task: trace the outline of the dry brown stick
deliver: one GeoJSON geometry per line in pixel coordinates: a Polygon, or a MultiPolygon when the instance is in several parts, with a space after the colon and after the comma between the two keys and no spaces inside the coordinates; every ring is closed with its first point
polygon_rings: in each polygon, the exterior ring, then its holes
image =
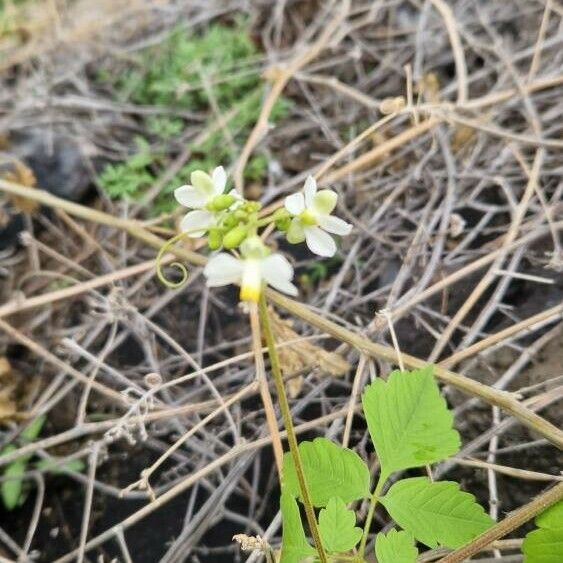
{"type": "Polygon", "coordinates": [[[532,169],[527,185],[521,200],[516,210],[508,232],[503,242],[502,252],[491,266],[446,327],[437,341],[428,359],[432,362],[436,361],[460,324],[482,295],[496,278],[496,270],[508,252],[508,246],[513,242],[517,235],[531,199],[535,192],[545,151],[539,148],[536,152],[532,169]]]}
{"type": "MultiPolygon", "coordinates": [[[[510,393],[499,391],[466,377],[448,370],[440,366],[435,366],[434,373],[439,380],[473,396],[499,407],[512,415],[525,425],[542,435],[558,448],[563,449],[563,431],[527,408],[510,393]]],[[[349,344],[368,355],[397,363],[398,359],[396,352],[393,348],[376,343],[341,326],[317,314],[307,307],[272,290],[267,290],[267,294],[272,301],[303,320],[325,332],[349,344]]],[[[426,366],[428,362],[401,352],[401,357],[406,367],[416,369],[426,366]]]]}
{"type": "Polygon", "coordinates": [[[516,478],[531,480],[552,482],[553,481],[563,481],[563,476],[559,475],[554,475],[511,467],[483,461],[471,458],[466,459],[455,457],[450,459],[457,464],[466,466],[492,470],[505,475],[516,478]]]}
{"type": "MultiPolygon", "coordinates": [[[[0,318],[2,318],[31,309],[73,297],[105,285],[111,284],[117,281],[140,274],[155,268],[154,260],[150,260],[117,271],[94,278],[85,282],[79,283],[73,286],[31,297],[22,297],[18,296],[0,307],[0,318]]],[[[173,260],[174,256],[168,256],[163,259],[162,264],[165,265],[173,260]]]]}
{"type": "Polygon", "coordinates": [[[107,397],[112,399],[124,406],[128,403],[123,396],[119,392],[115,391],[96,381],[92,381],[86,376],[57,357],[3,320],[0,318],[0,329],[10,337],[24,346],[47,362],[55,366],[84,384],[89,385],[98,392],[107,397]]]}
{"type": "Polygon", "coordinates": [[[493,542],[505,536],[512,531],[516,529],[563,498],[563,483],[559,483],[530,502],[508,515],[505,519],[476,538],[466,545],[459,548],[449,554],[445,558],[440,559],[440,563],[460,563],[478,552],[493,542]]]}
{"type": "Polygon", "coordinates": [[[275,104],[290,79],[302,68],[318,56],[329,42],[334,39],[336,30],[347,15],[350,7],[350,0],[341,0],[340,7],[335,16],[327,25],[315,43],[302,53],[298,53],[285,67],[280,69],[272,85],[271,89],[262,106],[259,117],[244,146],[233,170],[233,176],[236,188],[243,194],[243,173],[247,162],[254,149],[268,129],[268,120],[275,104]]]}
{"type": "Polygon", "coordinates": [[[557,305],[530,317],[521,321],[483,339],[464,349],[452,355],[438,364],[444,367],[451,367],[457,364],[463,360],[476,354],[482,350],[490,347],[506,338],[525,330],[538,323],[552,318],[556,318],[563,313],[563,302],[557,305]]]}
{"type": "MultiPolygon", "coordinates": [[[[488,546],[482,549],[481,551],[506,550],[513,550],[520,549],[522,544],[522,539],[515,539],[496,540],[488,546]]],[[[440,547],[423,553],[417,559],[417,563],[429,563],[435,561],[452,551],[447,548],[440,547]]]]}
{"type": "Polygon", "coordinates": [[[249,314],[252,333],[252,341],[255,360],[256,376],[264,409],[267,425],[272,439],[272,443],[277,470],[280,482],[282,478],[283,458],[283,446],[281,442],[277,419],[275,415],[275,411],[267,380],[263,353],[262,352],[262,341],[260,323],[258,309],[256,303],[250,303],[250,309],[249,314]]]}
{"type": "MultiPolygon", "coordinates": [[[[435,375],[445,383],[450,384],[471,395],[498,406],[513,415],[524,424],[543,436],[556,446],[563,449],[563,432],[541,417],[527,409],[509,393],[499,391],[436,365],[435,375]]],[[[136,222],[116,218],[108,214],[67,201],[47,193],[0,180],[0,190],[36,200],[48,205],[62,208],[69,212],[86,219],[124,229],[132,235],[159,250],[166,241],[149,232],[136,222]]],[[[300,318],[323,331],[344,341],[369,355],[396,362],[398,356],[393,348],[377,344],[317,314],[306,306],[282,295],[272,290],[268,290],[268,295],[271,300],[300,318]]],[[[200,266],[204,265],[207,260],[204,256],[181,247],[169,249],[172,254],[187,261],[200,266]]],[[[411,368],[419,368],[425,366],[427,362],[406,354],[401,354],[404,364],[411,368]]]]}
{"type": "Polygon", "coordinates": [[[354,172],[365,169],[383,157],[389,152],[396,149],[404,144],[428,131],[441,122],[441,119],[431,117],[415,126],[411,127],[380,145],[368,151],[352,161],[334,170],[323,178],[323,184],[326,184],[337,181],[354,172]]]}
{"type": "Polygon", "coordinates": [[[452,49],[455,64],[458,89],[457,104],[463,104],[468,98],[468,91],[467,68],[465,60],[464,52],[457,27],[457,23],[454,15],[450,7],[444,0],[431,0],[431,2],[440,13],[446,26],[452,49]]]}
{"type": "MultiPolygon", "coordinates": [[[[469,100],[465,103],[458,106],[462,109],[468,109],[473,110],[501,103],[508,100],[519,93],[517,88],[492,93],[476,98],[469,100]]],[[[542,78],[524,86],[527,93],[531,93],[559,86],[563,83],[563,75],[558,75],[558,76],[542,78]]]]}
{"type": "MultiPolygon", "coordinates": [[[[112,538],[120,531],[128,529],[175,497],[188,489],[198,481],[246,452],[251,452],[271,444],[271,437],[267,436],[248,443],[238,445],[192,474],[188,476],[158,497],[155,501],[144,506],[126,518],[121,522],[88,541],[85,546],[87,551],[103,543],[112,538]]],[[[324,424],[341,418],[347,414],[347,407],[294,427],[298,434],[318,428],[324,424]]],[[[54,563],[64,563],[75,560],[77,549],[60,558],[54,563]]],[[[281,437],[286,439],[286,431],[281,431],[281,437]]]]}

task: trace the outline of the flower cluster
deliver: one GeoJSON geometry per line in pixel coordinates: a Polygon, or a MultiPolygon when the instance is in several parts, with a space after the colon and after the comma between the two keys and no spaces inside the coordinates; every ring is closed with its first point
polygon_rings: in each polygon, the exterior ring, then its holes
{"type": "Polygon", "coordinates": [[[292,282],[294,273],[293,268],[285,256],[270,249],[259,235],[259,229],[272,224],[285,235],[288,242],[294,244],[305,242],[310,250],[319,256],[332,257],[338,248],[332,235],[346,236],[351,232],[352,225],[333,215],[337,202],[337,193],[329,189],[318,190],[315,179],[309,175],[302,190],[287,197],[283,207],[276,210],[272,215],[260,216],[261,203],[245,200],[235,189],[227,190],[227,176],[223,167],[217,167],[210,175],[203,171],[194,171],[191,176],[191,185],[185,185],[175,189],[174,196],[178,202],[189,209],[179,225],[184,236],[201,237],[207,234],[210,250],[224,249],[232,252],[220,252],[210,258],[204,270],[208,287],[236,284],[241,286],[240,297],[242,301],[258,301],[263,285],[269,285],[289,295],[297,295],[298,290],[292,282]]]}

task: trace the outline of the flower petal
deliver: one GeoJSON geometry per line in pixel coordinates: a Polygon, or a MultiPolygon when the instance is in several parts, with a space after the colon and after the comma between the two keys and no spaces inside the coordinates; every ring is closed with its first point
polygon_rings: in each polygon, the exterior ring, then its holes
{"type": "Polygon", "coordinates": [[[241,284],[240,297],[241,301],[258,301],[262,290],[262,272],[260,262],[260,260],[254,259],[245,259],[243,262],[243,268],[241,284]]]}
{"type": "Polygon", "coordinates": [[[201,208],[205,206],[208,200],[208,196],[204,193],[191,185],[185,185],[178,188],[174,191],[174,196],[177,202],[184,206],[191,208],[201,208]]]}
{"type": "Polygon", "coordinates": [[[288,230],[286,236],[287,239],[290,244],[299,244],[305,240],[305,234],[302,223],[298,218],[294,218],[291,222],[288,230]]]}
{"type": "Polygon", "coordinates": [[[270,285],[276,289],[290,295],[294,296],[298,294],[298,288],[290,281],[293,279],[294,271],[292,266],[284,256],[276,253],[269,256],[261,260],[261,270],[263,279],[270,285]]]}
{"type": "Polygon", "coordinates": [[[305,200],[302,192],[297,192],[285,198],[285,207],[290,214],[296,216],[303,212],[305,209],[305,200]]]}
{"type": "Polygon", "coordinates": [[[213,181],[211,177],[205,172],[201,170],[196,170],[190,174],[190,178],[191,182],[194,187],[210,196],[214,194],[213,189],[213,181]]]}
{"type": "Polygon", "coordinates": [[[313,203],[313,199],[317,191],[317,183],[313,176],[308,176],[305,182],[303,192],[304,190],[305,202],[307,208],[311,207],[313,203]]]}
{"type": "Polygon", "coordinates": [[[335,216],[329,215],[317,215],[317,221],[320,227],[326,231],[333,234],[344,236],[349,235],[353,227],[350,223],[348,223],[342,219],[335,216]]]}
{"type": "Polygon", "coordinates": [[[214,168],[212,175],[213,188],[213,192],[215,195],[219,195],[223,194],[226,185],[227,177],[225,170],[222,166],[214,168]]]}
{"type": "Polygon", "coordinates": [[[198,238],[204,235],[207,229],[216,223],[215,216],[210,212],[206,210],[195,210],[187,213],[182,220],[180,224],[180,229],[184,232],[190,231],[189,232],[188,236],[192,238],[198,238]],[[202,227],[201,231],[197,230],[198,227],[202,227]]]}
{"type": "Polygon", "coordinates": [[[309,249],[314,253],[320,256],[331,257],[336,253],[336,244],[331,235],[316,226],[309,226],[304,228],[305,232],[306,242],[309,249]]]}
{"type": "Polygon", "coordinates": [[[242,278],[243,265],[242,261],[227,253],[220,253],[210,259],[205,267],[203,272],[207,280],[208,287],[214,287],[228,285],[232,283],[237,283],[242,278]]]}
{"type": "Polygon", "coordinates": [[[314,213],[328,215],[333,211],[336,206],[337,201],[338,197],[337,193],[331,190],[326,189],[317,192],[314,196],[311,207],[314,213]]]}

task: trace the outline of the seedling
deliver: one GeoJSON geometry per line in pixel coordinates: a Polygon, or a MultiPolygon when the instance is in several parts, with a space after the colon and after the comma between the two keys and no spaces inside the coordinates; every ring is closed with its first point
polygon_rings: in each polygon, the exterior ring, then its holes
{"type": "MultiPolygon", "coordinates": [[[[7,465],[3,473],[3,480],[0,486],[0,492],[3,504],[8,511],[12,511],[23,503],[28,495],[25,488],[24,475],[29,468],[45,471],[55,474],[67,471],[80,472],[84,467],[82,460],[71,460],[61,465],[55,459],[44,459],[32,462],[33,454],[20,456],[11,463],[7,465]]],[[[19,445],[24,445],[32,442],[39,436],[45,421],[45,416],[39,416],[31,422],[18,438],[19,445]]],[[[8,444],[2,451],[3,456],[17,450],[16,444],[8,444]]]]}
{"type": "MultiPolygon", "coordinates": [[[[432,373],[432,367],[409,372],[393,371],[386,382],[378,378],[365,389],[362,398],[363,410],[380,465],[379,475],[374,488],[370,490],[370,476],[368,467],[356,453],[324,438],[302,442],[299,447],[306,479],[314,506],[321,509],[319,515],[320,538],[331,561],[365,561],[367,541],[376,505],[380,502],[401,530],[393,529],[386,533],[380,532],[375,539],[375,553],[379,563],[415,563],[418,553],[415,541],[432,548],[439,546],[454,548],[461,546],[494,524],[471,494],[461,491],[458,483],[449,481],[434,482],[425,476],[409,477],[394,481],[385,494],[382,493],[391,476],[398,471],[414,469],[438,462],[458,452],[460,445],[459,435],[453,427],[453,417],[441,395],[432,373]],[[357,528],[355,513],[346,505],[369,497],[370,506],[363,530],[357,528]]],[[[302,529],[297,500],[301,498],[295,477],[295,470],[292,458],[285,454],[281,504],[283,523],[282,563],[298,563],[314,555],[302,529]]]]}

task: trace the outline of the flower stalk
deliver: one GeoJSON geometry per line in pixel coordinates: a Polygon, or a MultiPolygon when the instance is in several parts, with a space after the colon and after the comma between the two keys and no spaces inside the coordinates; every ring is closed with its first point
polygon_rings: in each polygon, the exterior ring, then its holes
{"type": "Polygon", "coordinates": [[[293,460],[308,523],[319,558],[321,563],[327,563],[328,559],[321,542],[318,526],[304,472],[290,410],[288,402],[273,334],[270,323],[266,300],[262,292],[259,301],[259,315],[266,341],[275,386],[284,424],[286,430],[290,454],[293,460]]]}

